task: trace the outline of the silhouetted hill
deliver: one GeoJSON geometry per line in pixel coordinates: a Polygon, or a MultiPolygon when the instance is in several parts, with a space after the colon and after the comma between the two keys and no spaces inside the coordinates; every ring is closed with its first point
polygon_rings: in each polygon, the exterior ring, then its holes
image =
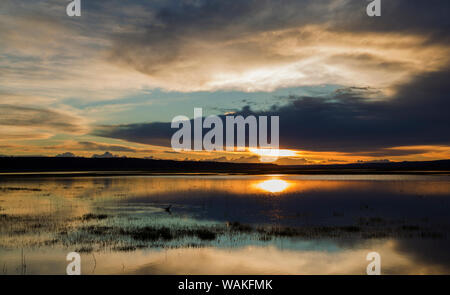
{"type": "Polygon", "coordinates": [[[110,158],[52,157],[0,157],[0,172],[100,172],[104,173],[111,172],[123,174],[138,173],[233,173],[262,174],[275,173],[298,174],[351,174],[374,173],[450,173],[450,160],[418,162],[361,163],[337,165],[317,165],[283,166],[271,164],[232,163],[216,162],[205,162],[161,160],[130,158],[110,158]]]}
{"type": "Polygon", "coordinates": [[[267,164],[226,163],[212,162],[178,161],[131,158],[93,158],[71,157],[2,157],[0,160],[0,172],[59,172],[68,171],[72,172],[87,171],[118,171],[167,172],[181,173],[222,172],[246,172],[256,171],[262,169],[275,169],[277,165],[267,164]]]}

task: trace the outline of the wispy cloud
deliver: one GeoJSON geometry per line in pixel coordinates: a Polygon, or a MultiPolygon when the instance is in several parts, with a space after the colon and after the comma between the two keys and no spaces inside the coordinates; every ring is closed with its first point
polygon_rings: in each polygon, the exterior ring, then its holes
{"type": "Polygon", "coordinates": [[[83,120],[73,115],[59,111],[29,107],[12,105],[0,104],[0,115],[0,140],[17,139],[38,139],[47,138],[56,133],[81,134],[87,133],[88,131],[87,127],[82,124],[83,120]]]}

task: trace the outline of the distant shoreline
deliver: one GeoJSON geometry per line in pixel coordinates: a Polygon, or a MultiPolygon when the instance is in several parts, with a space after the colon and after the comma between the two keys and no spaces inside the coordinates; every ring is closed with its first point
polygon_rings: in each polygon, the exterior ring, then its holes
{"type": "Polygon", "coordinates": [[[130,158],[68,158],[46,157],[0,157],[0,177],[25,177],[46,176],[50,177],[103,176],[176,175],[257,175],[278,174],[303,175],[334,174],[338,175],[353,174],[416,174],[421,175],[428,174],[443,175],[450,174],[450,160],[414,162],[363,163],[332,165],[308,165],[284,166],[272,164],[215,162],[205,162],[161,160],[130,158]]]}

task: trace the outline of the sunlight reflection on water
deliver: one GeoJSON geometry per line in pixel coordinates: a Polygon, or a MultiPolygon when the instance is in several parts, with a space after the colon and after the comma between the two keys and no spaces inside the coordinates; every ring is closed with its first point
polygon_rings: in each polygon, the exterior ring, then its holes
{"type": "Polygon", "coordinates": [[[257,183],[256,186],[265,191],[272,193],[277,193],[282,192],[288,188],[289,184],[289,183],[283,180],[279,179],[270,179],[257,183]]]}
{"type": "Polygon", "coordinates": [[[450,226],[450,176],[381,175],[223,176],[168,176],[7,178],[0,179],[0,261],[8,274],[15,274],[22,247],[26,255],[29,273],[64,273],[66,263],[64,253],[77,250],[82,252],[87,273],[93,256],[97,257],[96,273],[196,273],[200,274],[225,273],[271,273],[295,274],[364,273],[366,251],[379,251],[383,258],[385,273],[448,273],[450,266],[449,243],[446,237],[450,226]]]}

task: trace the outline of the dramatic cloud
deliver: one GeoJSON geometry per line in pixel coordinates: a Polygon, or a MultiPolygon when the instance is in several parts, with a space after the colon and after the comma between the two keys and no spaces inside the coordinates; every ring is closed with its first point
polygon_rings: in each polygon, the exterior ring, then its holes
{"type": "MultiPolygon", "coordinates": [[[[437,0],[423,1],[400,0],[383,2],[381,17],[371,18],[366,15],[367,0],[252,0],[230,1],[221,0],[109,1],[92,0],[83,2],[81,17],[67,17],[65,9],[68,3],[60,0],[1,0],[0,5],[0,140],[12,144],[7,153],[77,152],[85,154],[90,151],[145,154],[150,149],[130,142],[168,147],[173,131],[167,122],[175,115],[192,113],[191,106],[202,106],[214,111],[234,108],[235,115],[279,115],[281,120],[281,144],[283,148],[301,150],[302,154],[284,161],[309,161],[313,152],[322,152],[321,161],[343,161],[343,155],[358,154],[363,160],[429,154],[431,158],[440,158],[449,151],[448,122],[445,112],[448,108],[450,49],[450,19],[447,15],[450,2],[437,0]],[[85,135],[92,125],[97,126],[92,133],[103,138],[85,135]],[[23,140],[37,140],[34,145],[24,146],[23,140]],[[283,91],[282,98],[271,91],[283,91]],[[248,107],[242,108],[244,99],[248,99],[248,107]],[[74,136],[67,145],[67,134],[74,136]],[[110,138],[127,140],[127,144],[110,138]]],[[[210,158],[239,160],[237,155],[188,155],[197,159],[210,158]]],[[[238,155],[248,161],[252,155],[238,155]]]]}
{"type": "Polygon", "coordinates": [[[311,0],[253,0],[231,1],[214,0],[122,1],[85,1],[81,18],[68,18],[65,13],[65,4],[58,0],[39,1],[3,0],[0,5],[0,49],[1,83],[4,88],[19,94],[45,95],[53,98],[104,99],[123,96],[148,88],[159,88],[182,91],[236,89],[246,91],[268,91],[282,87],[325,84],[358,85],[387,88],[393,83],[406,80],[415,74],[436,70],[448,63],[449,20],[446,14],[449,4],[444,1],[385,1],[382,18],[369,18],[365,12],[367,1],[336,0],[323,1],[311,0]]]}
{"type": "MultiPolygon", "coordinates": [[[[269,111],[259,112],[254,112],[247,108],[233,114],[245,116],[249,115],[280,116],[280,144],[282,148],[298,149],[312,151],[354,153],[359,153],[365,156],[391,156],[423,153],[428,148],[400,148],[406,146],[437,145],[450,146],[448,131],[450,124],[450,117],[442,110],[450,108],[450,86],[447,82],[450,71],[441,71],[420,76],[409,83],[397,87],[395,96],[388,100],[382,100],[371,98],[373,93],[371,89],[351,88],[338,90],[332,97],[304,97],[290,96],[291,103],[283,106],[273,106],[269,111]],[[363,95],[367,91],[368,96],[363,95]]],[[[170,146],[170,139],[174,132],[169,123],[149,123],[113,126],[103,126],[95,131],[97,135],[148,144],[170,146]]]]}
{"type": "Polygon", "coordinates": [[[436,1],[417,5],[407,1],[389,2],[383,5],[383,18],[378,20],[367,17],[365,13],[366,1],[315,1],[309,0],[261,1],[247,0],[236,2],[231,1],[209,0],[205,1],[167,1],[166,5],[156,11],[143,30],[136,30],[115,35],[111,56],[111,61],[142,72],[163,88],[180,91],[234,89],[249,91],[261,90],[268,91],[281,87],[330,83],[345,85],[369,85],[377,87],[387,87],[396,82],[404,81],[414,74],[437,69],[448,61],[446,33],[444,28],[450,23],[442,12],[442,1],[438,7],[436,1]],[[432,21],[423,15],[433,15],[432,21]],[[419,20],[427,20],[426,26],[419,20]]]}

